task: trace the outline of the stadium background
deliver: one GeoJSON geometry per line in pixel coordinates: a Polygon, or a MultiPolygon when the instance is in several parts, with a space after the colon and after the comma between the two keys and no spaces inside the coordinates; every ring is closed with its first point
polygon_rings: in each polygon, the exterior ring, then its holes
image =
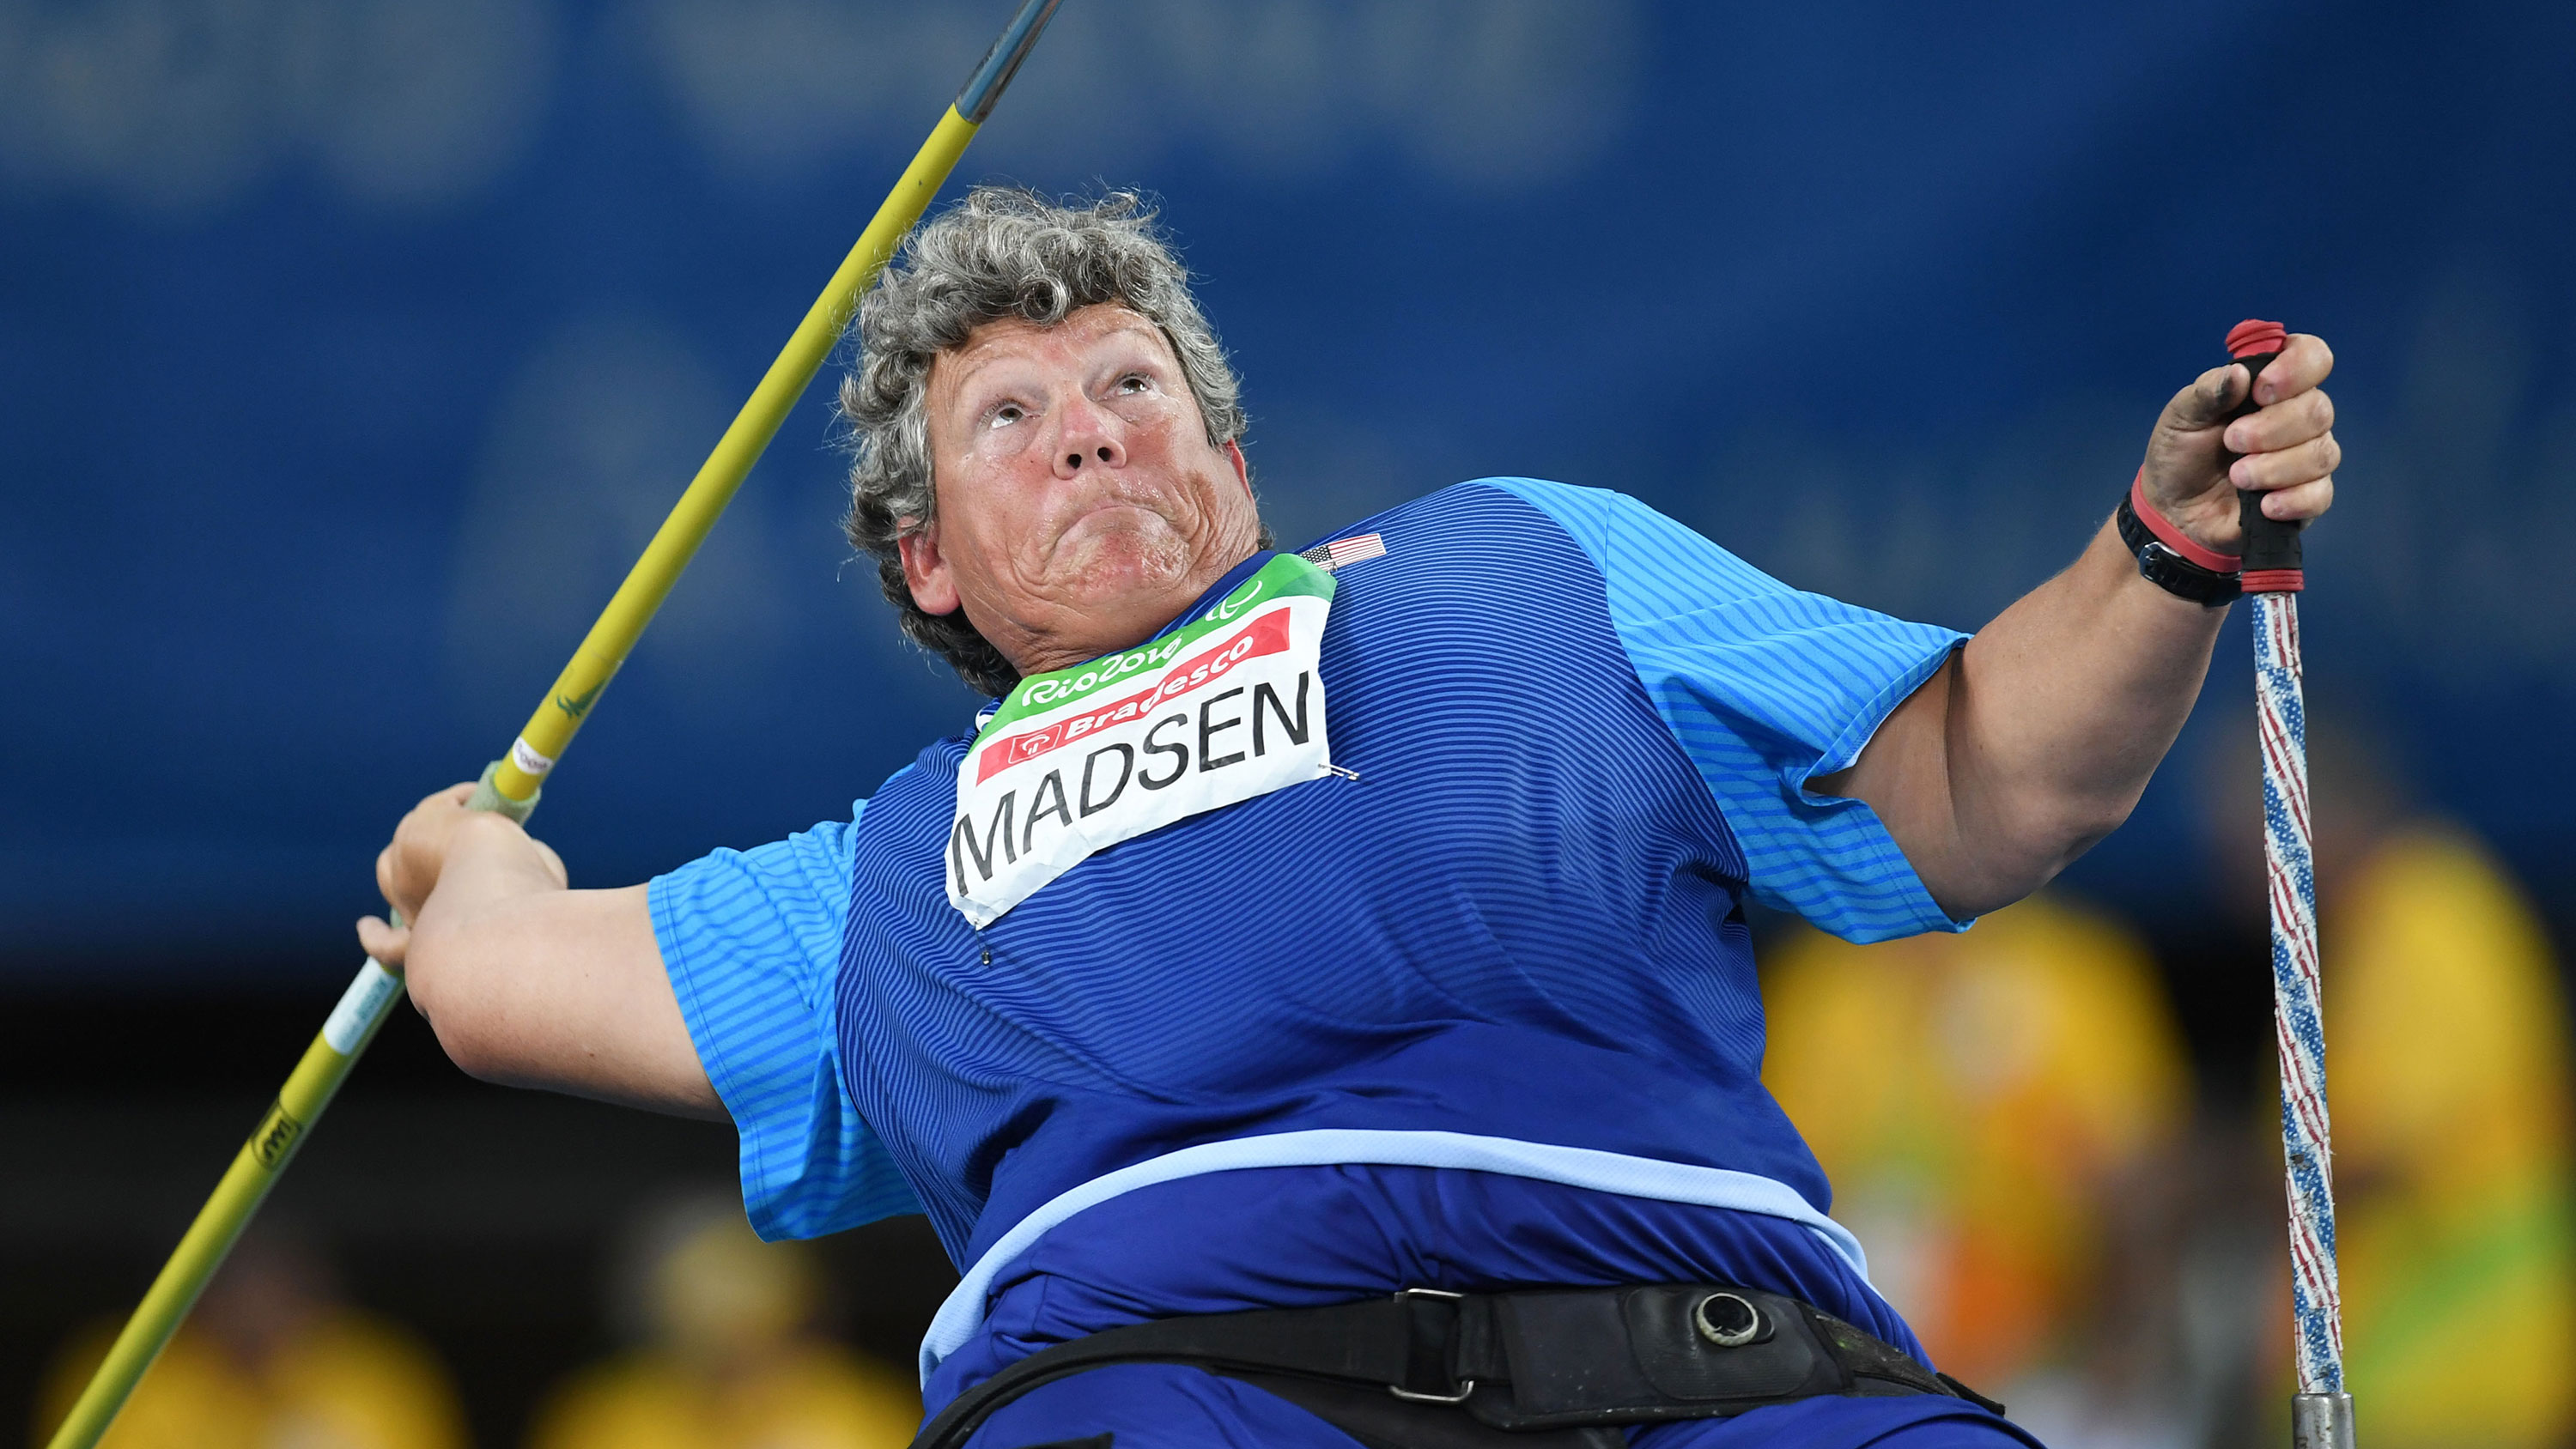
{"type": "MultiPolygon", "coordinates": [[[[2537,4],[1803,5],[1447,0],[1389,4],[1072,0],[960,173],[1068,191],[1108,182],[1154,192],[1246,377],[1255,476],[1282,536],[1298,539],[1460,477],[1521,472],[1631,491],[1798,585],[1969,628],[2071,557],[2127,480],[2154,409],[2241,316],[2275,316],[2334,341],[2346,493],[2310,549],[2307,661],[2319,710],[2365,734],[2413,799],[2489,840],[2564,940],[2575,917],[2576,701],[2576,289],[2565,246],[2576,212],[2576,12],[2537,4]]],[[[0,1175],[0,1391],[20,1405],[67,1325],[132,1295],[346,978],[381,836],[408,803],[503,745],[1008,7],[884,0],[100,0],[0,0],[0,1112],[14,1164],[0,1175]]],[[[632,882],[717,844],[751,845],[836,813],[971,707],[962,687],[895,641],[872,574],[839,543],[836,435],[820,388],[790,421],[559,775],[536,822],[585,885],[632,882]]],[[[600,1345],[597,1243],[636,1204],[726,1177],[726,1134],[465,1084],[406,1016],[321,1130],[279,1203],[334,1247],[353,1293],[419,1323],[455,1364],[481,1439],[511,1443],[543,1379],[600,1345]]],[[[2260,948],[2213,861],[2203,786],[2250,693],[2239,618],[2192,730],[2132,822],[2067,877],[2151,944],[2205,1094],[2251,1100],[2269,1086],[2260,948]]],[[[898,1355],[942,1268],[903,1225],[830,1249],[848,1332],[898,1355]]]]}

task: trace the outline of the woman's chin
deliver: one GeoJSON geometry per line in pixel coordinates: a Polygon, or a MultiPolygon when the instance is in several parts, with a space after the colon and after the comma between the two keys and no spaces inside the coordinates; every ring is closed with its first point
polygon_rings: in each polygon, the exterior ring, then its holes
{"type": "Polygon", "coordinates": [[[1031,579],[1030,599],[1044,603],[1022,616],[1038,622],[1025,648],[1011,651],[1024,673],[1044,672],[1138,643],[1183,611],[1233,562],[1177,533],[1162,517],[1138,510],[1114,509],[1088,515],[1062,536],[1047,561],[1043,584],[1031,579]]]}
{"type": "Polygon", "coordinates": [[[1101,510],[1085,517],[1060,542],[1055,559],[1059,572],[1081,580],[1080,592],[1095,599],[1170,586],[1190,573],[1194,561],[1187,541],[1174,532],[1165,518],[1139,510],[1121,508],[1101,510]]]}

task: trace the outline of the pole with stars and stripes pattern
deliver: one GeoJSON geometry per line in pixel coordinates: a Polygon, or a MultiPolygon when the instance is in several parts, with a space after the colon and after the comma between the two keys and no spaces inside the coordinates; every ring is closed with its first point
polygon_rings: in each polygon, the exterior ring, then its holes
{"type": "MultiPolygon", "coordinates": [[[[2251,604],[2256,666],[2258,729],[2262,756],[2265,847],[2290,1242],[2297,1379],[2292,1428],[2294,1449],[2353,1449],[2352,1403],[2344,1382],[2314,877],[2313,834],[2309,803],[2297,596],[2304,583],[2299,525],[2264,517],[2258,490],[2239,494],[2244,553],[2241,586],[2251,604]]],[[[2277,323],[2247,321],[2229,332],[2230,354],[2256,376],[2286,343],[2286,331],[2277,323]]],[[[2249,378],[2248,396],[2239,415],[2255,409],[2249,378]]]]}

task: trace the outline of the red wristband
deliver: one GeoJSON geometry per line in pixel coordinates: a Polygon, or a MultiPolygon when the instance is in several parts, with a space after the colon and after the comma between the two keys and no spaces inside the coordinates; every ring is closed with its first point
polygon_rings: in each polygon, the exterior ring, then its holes
{"type": "Polygon", "coordinates": [[[2158,540],[2183,559],[2203,569],[2218,573],[2233,574],[2241,572],[2242,562],[2239,557],[2217,553],[2191,540],[2149,503],[2143,490],[2143,465],[2134,479],[2130,493],[2131,509],[2158,540]]]}

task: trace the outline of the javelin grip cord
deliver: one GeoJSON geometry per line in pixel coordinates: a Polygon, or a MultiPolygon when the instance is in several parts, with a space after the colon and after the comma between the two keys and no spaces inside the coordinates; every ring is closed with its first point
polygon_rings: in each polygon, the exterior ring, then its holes
{"type": "MultiPolygon", "coordinates": [[[[468,807],[524,821],[537,805],[542,783],[711,529],[845,330],[861,297],[929,204],[1039,38],[1062,0],[1026,0],[947,110],[697,473],[508,752],[484,770],[468,807]]],[[[400,974],[368,958],[162,1269],[50,1441],[47,1449],[93,1449],[187,1313],[404,992],[400,974]]]]}

